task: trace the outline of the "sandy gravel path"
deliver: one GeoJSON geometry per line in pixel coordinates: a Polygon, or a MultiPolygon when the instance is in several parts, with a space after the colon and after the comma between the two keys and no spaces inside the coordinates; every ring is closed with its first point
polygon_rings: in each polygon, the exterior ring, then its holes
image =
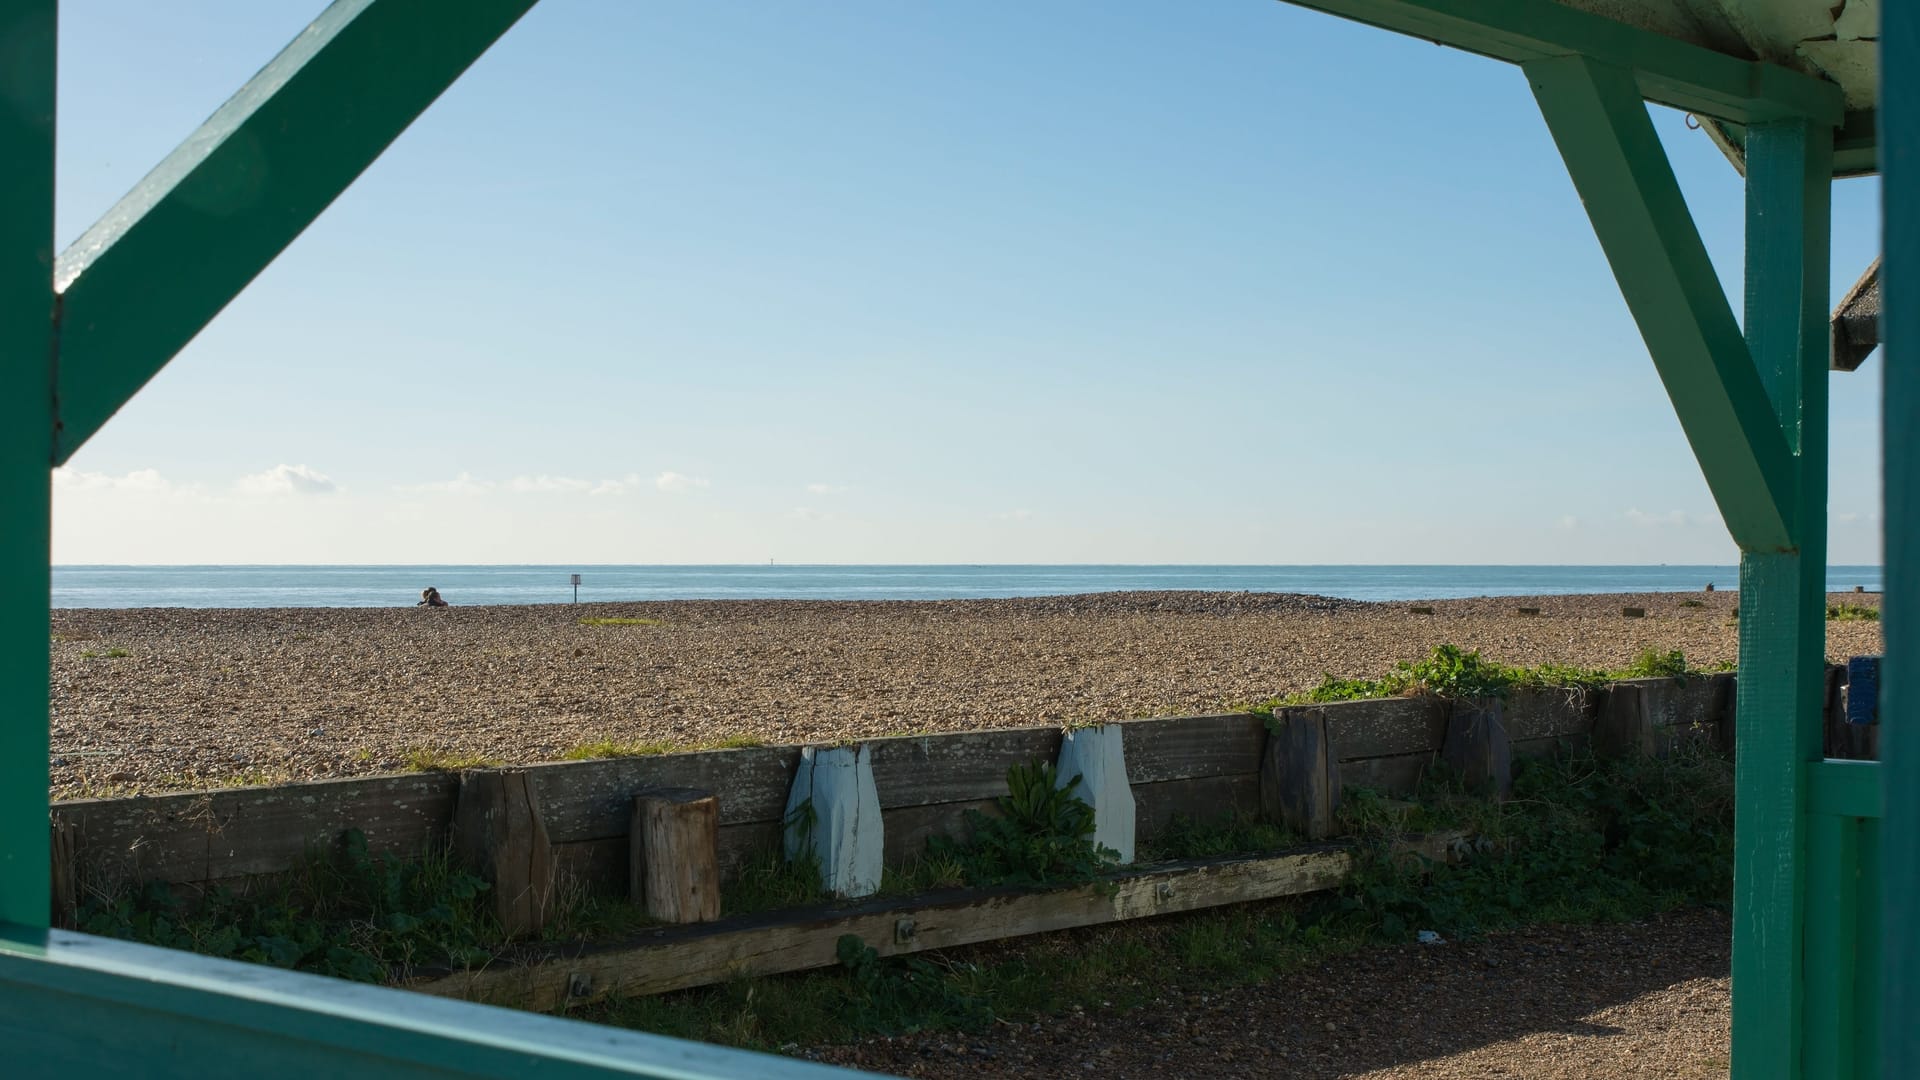
{"type": "MultiPolygon", "coordinates": [[[[1135,593],[984,601],[892,602],[728,601],[423,609],[61,610],[52,614],[53,796],[67,798],[396,771],[419,749],[519,762],[548,759],[597,740],[693,745],[737,734],[784,742],[1193,713],[1315,685],[1323,674],[1373,675],[1448,641],[1508,662],[1620,666],[1644,648],[1680,649],[1698,665],[1732,660],[1737,653],[1734,593],[1431,601],[1432,614],[1415,614],[1410,603],[1373,604],[1276,594],[1135,593]],[[592,618],[641,620],[622,625],[583,625],[592,618]],[[1645,607],[1646,618],[1622,617],[1626,605],[1645,607]]],[[[1879,651],[1877,622],[1829,622],[1829,651],[1834,657],[1879,651]]]]}
{"type": "Polygon", "coordinates": [[[944,1080],[1097,1076],[1114,1080],[1162,1080],[1173,1077],[1404,1080],[1594,1080],[1698,1080],[1728,1076],[1730,925],[1722,912],[1691,911],[1633,925],[1536,927],[1471,943],[1372,949],[1256,986],[1183,996],[1133,1010],[1078,1014],[971,1036],[947,1034],[880,1039],[810,1051],[807,1057],[899,1075],[944,1080]]]}

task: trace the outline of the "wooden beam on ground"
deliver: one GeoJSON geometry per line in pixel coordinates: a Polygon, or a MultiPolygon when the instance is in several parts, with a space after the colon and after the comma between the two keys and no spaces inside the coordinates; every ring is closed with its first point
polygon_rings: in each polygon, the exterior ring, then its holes
{"type": "Polygon", "coordinates": [[[54,282],[60,294],[54,463],[61,465],[341,194],[441,93],[532,6],[534,0],[337,0],[57,259],[54,282]]]}
{"type": "MultiPolygon", "coordinates": [[[[852,905],[772,913],[654,932],[633,942],[599,947],[568,947],[565,953],[414,981],[405,987],[422,993],[543,1011],[612,994],[638,996],[837,964],[837,942],[854,934],[882,955],[911,953],[1337,888],[1352,870],[1352,856],[1346,848],[1328,847],[1292,854],[1186,862],[1125,872],[1099,884],[1048,891],[962,890],[852,905]]],[[[1441,861],[1461,834],[1452,832],[1407,841],[1401,849],[1441,861]]]]}
{"type": "Polygon", "coordinates": [[[631,901],[642,906],[649,917],[667,923],[711,922],[720,916],[720,871],[718,857],[718,799],[709,792],[681,788],[647,790],[635,795],[631,834],[631,901]]]}
{"type": "Polygon", "coordinates": [[[1779,66],[1745,60],[1611,19],[1540,0],[1287,0],[1293,4],[1517,64],[1580,54],[1632,73],[1635,96],[1686,111],[1741,122],[1799,116],[1838,126],[1844,117],[1844,98],[1838,85],[1779,66]]]}
{"type": "Polygon", "coordinates": [[[1795,549],[1796,469],[1794,453],[1717,276],[1631,73],[1579,55],[1526,63],[1524,71],[1730,533],[1744,552],[1783,552],[1795,549]]]}

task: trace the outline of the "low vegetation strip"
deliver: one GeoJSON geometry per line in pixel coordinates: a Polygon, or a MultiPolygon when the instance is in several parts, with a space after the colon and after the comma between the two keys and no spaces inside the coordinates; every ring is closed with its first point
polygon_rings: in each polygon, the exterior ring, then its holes
{"type": "MultiPolygon", "coordinates": [[[[1249,706],[1250,711],[1267,714],[1280,707],[1423,694],[1452,698],[1498,697],[1518,688],[1595,687],[1613,681],[1641,678],[1684,678],[1709,672],[1690,667],[1682,651],[1645,649],[1631,663],[1618,669],[1587,668],[1551,662],[1525,667],[1502,664],[1452,644],[1437,645],[1426,659],[1400,662],[1379,678],[1325,676],[1317,687],[1249,706]]],[[[1733,671],[1732,664],[1715,665],[1713,671],[1733,671]]]]}

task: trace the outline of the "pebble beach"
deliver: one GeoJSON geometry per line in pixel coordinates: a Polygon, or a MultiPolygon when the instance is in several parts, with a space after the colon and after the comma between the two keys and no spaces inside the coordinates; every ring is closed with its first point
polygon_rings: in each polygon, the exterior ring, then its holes
{"type": "MultiPolygon", "coordinates": [[[[1622,667],[1644,649],[1681,650],[1695,667],[1732,662],[1737,655],[1736,593],[1724,591],[1367,603],[1294,594],[1143,592],[990,600],[832,602],[779,600],[424,608],[58,609],[52,615],[52,797],[75,799],[392,772],[451,763],[552,761],[596,744],[690,748],[731,740],[789,743],[1208,712],[1309,688],[1327,674],[1369,677],[1448,642],[1506,663],[1622,667]]],[[[1829,657],[1879,653],[1878,622],[1829,621],[1829,657]]],[[[1877,608],[1879,595],[1844,593],[1831,600],[1877,608]]]]}

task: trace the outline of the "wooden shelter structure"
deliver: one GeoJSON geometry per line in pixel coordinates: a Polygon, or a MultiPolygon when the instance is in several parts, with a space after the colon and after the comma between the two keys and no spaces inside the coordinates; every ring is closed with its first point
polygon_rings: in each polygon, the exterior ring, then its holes
{"type": "MultiPolygon", "coordinates": [[[[1920,7],[1859,0],[1295,0],[1310,7],[1518,65],[1548,124],[1730,532],[1742,551],[1732,1069],[1735,1077],[1920,1077],[1920,652],[1920,269],[1920,7]],[[1885,631],[1884,764],[1821,758],[1829,373],[1829,193],[1833,177],[1878,171],[1885,177],[1885,631]],[[1699,116],[1746,176],[1745,321],[1727,303],[1645,106],[1652,101],[1699,116]]],[[[102,940],[49,928],[47,609],[49,605],[50,469],[66,461],[534,2],[530,0],[338,0],[65,253],[52,252],[57,0],[0,0],[0,656],[0,1031],[26,1075],[256,1076],[769,1077],[827,1075],[820,1067],[102,940]]]]}

